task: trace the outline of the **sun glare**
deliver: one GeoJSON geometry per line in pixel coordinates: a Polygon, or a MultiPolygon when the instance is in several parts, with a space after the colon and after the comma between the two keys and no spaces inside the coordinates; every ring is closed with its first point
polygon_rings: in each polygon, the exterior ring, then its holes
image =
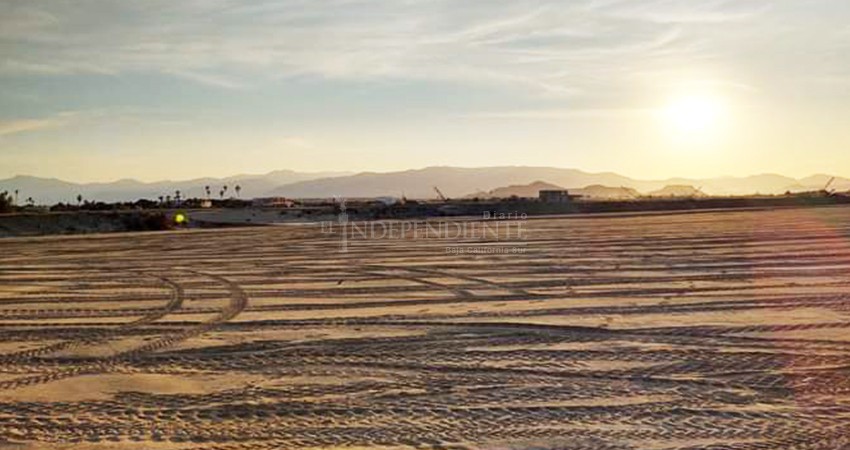
{"type": "Polygon", "coordinates": [[[707,135],[716,131],[725,115],[725,109],[723,105],[718,99],[707,96],[699,96],[695,95],[676,98],[665,107],[662,114],[664,122],[674,131],[679,134],[707,135]]]}

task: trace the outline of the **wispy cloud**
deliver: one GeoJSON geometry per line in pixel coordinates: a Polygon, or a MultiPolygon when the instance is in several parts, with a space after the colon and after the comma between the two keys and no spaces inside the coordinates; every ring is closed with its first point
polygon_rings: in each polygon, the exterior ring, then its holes
{"type": "Polygon", "coordinates": [[[87,111],[65,111],[45,117],[31,118],[23,118],[4,120],[0,120],[0,137],[8,136],[17,134],[37,132],[47,130],[71,126],[81,123],[85,121],[100,118],[105,115],[105,111],[99,110],[89,110],[87,111]]]}
{"type": "Polygon", "coordinates": [[[225,77],[203,73],[181,70],[177,70],[166,73],[177,77],[183,78],[200,83],[205,85],[222,88],[236,90],[243,90],[247,88],[245,84],[234,81],[225,77]]]}
{"type": "Polygon", "coordinates": [[[55,127],[60,125],[62,122],[51,119],[20,119],[18,120],[14,120],[0,121],[0,136],[4,136],[55,127]]]}
{"type": "Polygon", "coordinates": [[[527,110],[502,111],[479,112],[464,114],[459,117],[470,119],[515,119],[552,120],[575,119],[579,118],[592,119],[606,119],[650,116],[658,111],[652,108],[635,108],[631,109],[623,108],[621,109],[549,109],[527,110]]]}
{"type": "Polygon", "coordinates": [[[766,12],[771,8],[771,3],[762,1],[718,0],[703,0],[698,2],[677,0],[661,0],[637,2],[630,0],[595,0],[590,2],[589,9],[597,11],[608,11],[616,15],[628,18],[635,18],[660,23],[699,24],[720,24],[747,20],[766,12]]]}
{"type": "Polygon", "coordinates": [[[5,2],[0,7],[0,48],[10,49],[0,64],[0,74],[31,73],[35,74],[156,72],[192,80],[208,86],[229,89],[246,89],[263,82],[289,76],[311,76],[334,79],[370,80],[375,79],[439,80],[463,83],[489,83],[515,86],[555,95],[573,95],[594,86],[589,79],[619,83],[631,73],[655,65],[679,64],[726,56],[734,47],[706,45],[706,37],[740,33],[744,21],[756,25],[755,18],[767,11],[772,2],[653,0],[639,2],[620,0],[535,1],[483,0],[346,1],[260,0],[248,3],[240,0],[115,2],[108,0],[91,0],[84,9],[73,3],[30,0],[5,2]]]}
{"type": "Polygon", "coordinates": [[[66,111],[48,117],[36,118],[25,118],[6,120],[0,120],[0,137],[23,133],[34,132],[42,130],[58,128],[66,126],[87,115],[88,113],[77,111],[66,111]]]}

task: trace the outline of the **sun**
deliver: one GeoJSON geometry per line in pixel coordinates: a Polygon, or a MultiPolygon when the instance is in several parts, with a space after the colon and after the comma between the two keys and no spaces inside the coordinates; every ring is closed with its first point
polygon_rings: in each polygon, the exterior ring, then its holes
{"type": "Polygon", "coordinates": [[[689,95],[673,99],[662,111],[662,118],[664,122],[670,129],[678,134],[695,135],[704,136],[717,131],[726,114],[725,108],[721,100],[707,95],[689,95]]]}

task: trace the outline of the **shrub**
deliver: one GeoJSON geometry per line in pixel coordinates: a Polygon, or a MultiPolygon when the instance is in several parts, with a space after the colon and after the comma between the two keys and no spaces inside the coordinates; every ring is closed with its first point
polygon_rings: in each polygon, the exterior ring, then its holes
{"type": "Polygon", "coordinates": [[[124,217],[125,226],[128,231],[150,231],[167,230],[173,228],[172,224],[168,217],[162,213],[147,213],[143,212],[138,214],[126,215],[124,217]]]}

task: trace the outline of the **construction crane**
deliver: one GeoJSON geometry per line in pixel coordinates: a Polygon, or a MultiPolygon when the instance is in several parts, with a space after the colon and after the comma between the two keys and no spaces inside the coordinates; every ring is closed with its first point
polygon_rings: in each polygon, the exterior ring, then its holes
{"type": "Polygon", "coordinates": [[[826,194],[831,194],[834,192],[834,188],[833,190],[829,190],[830,186],[834,183],[835,179],[835,177],[832,177],[826,184],[823,189],[822,191],[828,193],[826,194]]]}
{"type": "Polygon", "coordinates": [[[436,192],[438,196],[441,201],[446,202],[450,200],[440,191],[440,190],[437,186],[433,186],[434,191],[436,192]]]}

